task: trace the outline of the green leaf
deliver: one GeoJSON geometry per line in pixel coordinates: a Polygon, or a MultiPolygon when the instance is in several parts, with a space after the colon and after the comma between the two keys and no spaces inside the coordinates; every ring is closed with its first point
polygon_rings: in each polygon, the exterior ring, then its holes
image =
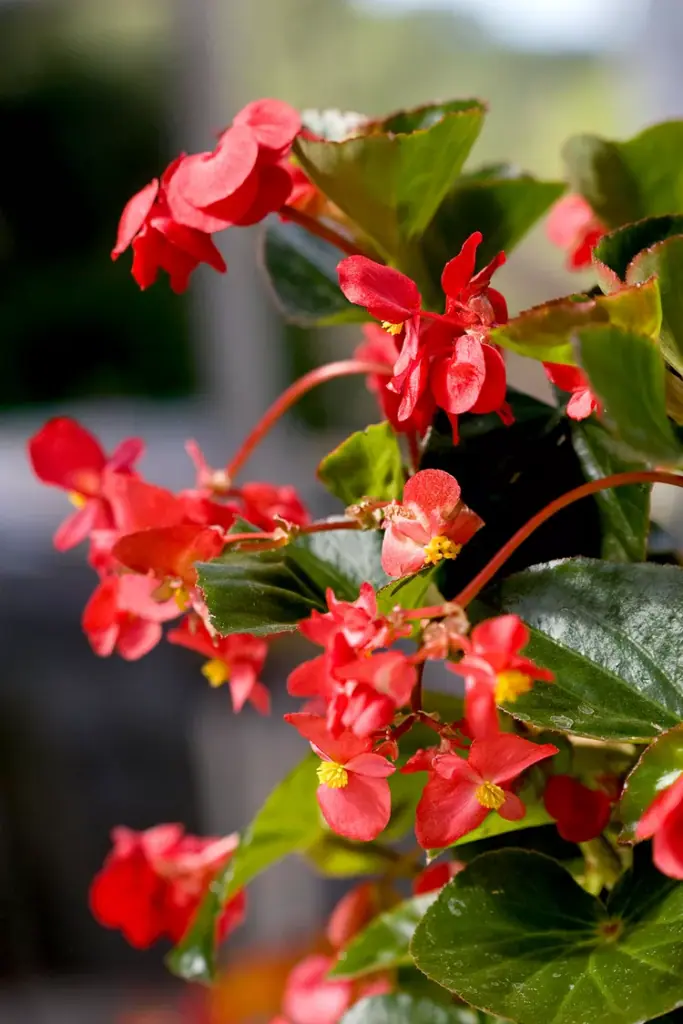
{"type": "Polygon", "coordinates": [[[189,981],[211,982],[215,972],[215,931],[217,919],[228,900],[267,868],[292,853],[304,850],[318,838],[322,831],[321,819],[315,795],[318,782],[315,769],[318,759],[310,753],[270,794],[249,827],[242,833],[239,846],[229,863],[217,876],[203,900],[188,932],[180,943],[170,954],[167,962],[172,972],[189,981]]]}
{"type": "Polygon", "coordinates": [[[683,720],[683,676],[680,671],[683,628],[683,570],[677,566],[650,564],[619,564],[580,558],[539,565],[509,578],[485,594],[486,606],[473,609],[480,618],[495,612],[516,613],[531,627],[531,638],[524,653],[556,675],[554,684],[535,683],[534,689],[505,707],[513,716],[543,728],[603,739],[646,741],[683,720]]]}
{"type": "Polygon", "coordinates": [[[579,135],[569,140],[563,152],[572,188],[584,195],[601,220],[614,227],[646,217],[683,211],[683,168],[680,157],[683,140],[683,121],[670,121],[653,126],[624,142],[614,142],[590,135],[579,135]]]}
{"type": "Polygon", "coordinates": [[[508,253],[517,245],[534,224],[561,195],[565,187],[563,183],[538,180],[527,174],[520,175],[502,174],[500,168],[494,168],[494,174],[477,173],[462,176],[438,209],[424,237],[423,248],[432,277],[438,282],[445,263],[457,254],[462,243],[475,231],[483,233],[483,240],[477,252],[477,266],[482,267],[502,250],[508,253]]]}
{"type": "Polygon", "coordinates": [[[395,128],[341,142],[316,141],[300,137],[295,144],[295,152],[305,171],[318,187],[363,230],[389,259],[399,257],[410,239],[424,231],[456,179],[482,127],[484,110],[475,100],[447,111],[429,127],[403,134],[394,130],[406,125],[405,118],[389,122],[395,128]]]}
{"type": "Polygon", "coordinates": [[[378,971],[392,969],[412,964],[412,959],[409,952],[409,944],[418,923],[436,898],[437,892],[431,892],[404,901],[386,912],[379,915],[340,952],[336,963],[329,977],[356,978],[378,971]]]}
{"type": "Polygon", "coordinates": [[[326,608],[322,593],[282,550],[264,552],[228,551],[209,563],[197,563],[198,580],[209,610],[211,622],[221,635],[239,632],[249,632],[257,636],[294,630],[301,619],[308,617],[313,609],[321,611],[326,608]]]}
{"type": "Polygon", "coordinates": [[[318,872],[327,877],[344,878],[366,875],[379,874],[386,871],[389,863],[393,861],[384,848],[371,842],[355,842],[341,837],[330,831],[324,831],[314,844],[306,850],[305,856],[318,872]]]}
{"type": "MultiPolygon", "coordinates": [[[[602,556],[609,561],[636,562],[645,561],[649,528],[649,519],[651,484],[640,483],[599,492],[594,496],[599,510],[602,528],[602,556]]],[[[624,460],[606,429],[595,420],[591,419],[572,424],[572,442],[580,461],[587,480],[598,480],[616,473],[646,469],[645,463],[624,460]]]]}
{"type": "Polygon", "coordinates": [[[627,282],[632,283],[646,280],[653,275],[657,277],[662,302],[663,322],[661,338],[661,348],[664,359],[683,375],[683,233],[656,243],[638,254],[632,261],[627,270],[627,282]]]}
{"type": "Polygon", "coordinates": [[[683,452],[666,415],[665,368],[659,349],[651,337],[610,326],[581,329],[577,336],[581,364],[590,380],[591,387],[605,407],[605,422],[609,420],[617,436],[638,456],[659,464],[677,464],[683,452]]]}
{"type": "Polygon", "coordinates": [[[573,344],[574,333],[580,329],[611,324],[654,337],[658,334],[661,324],[661,305],[657,283],[654,279],[644,284],[623,288],[609,295],[586,296],[578,295],[557,299],[522,312],[506,324],[494,329],[490,335],[495,342],[520,354],[544,361],[569,364],[577,362],[573,344]]]}
{"type": "Polygon", "coordinates": [[[433,601],[428,600],[428,594],[438,574],[438,566],[431,566],[407,577],[402,577],[387,584],[380,589],[377,594],[379,613],[387,615],[397,605],[406,610],[410,610],[422,607],[429,603],[438,603],[438,597],[433,601]]]}
{"type": "Polygon", "coordinates": [[[483,1019],[466,1009],[446,1006],[431,1000],[412,996],[407,993],[397,993],[392,995],[378,996],[366,998],[354,1005],[341,1019],[340,1024],[479,1024],[483,1019]]]}
{"type": "Polygon", "coordinates": [[[663,241],[683,235],[683,216],[666,215],[658,217],[651,217],[612,231],[601,239],[593,251],[594,264],[604,290],[612,291],[621,286],[620,282],[627,281],[630,264],[642,252],[663,241]]]}
{"type": "Polygon", "coordinates": [[[306,326],[325,325],[360,322],[368,318],[363,309],[348,302],[339,288],[336,267],[345,254],[334,246],[294,223],[282,221],[274,214],[266,221],[262,244],[262,262],[272,289],[275,300],[282,314],[289,320],[306,326]]]}
{"type": "Polygon", "coordinates": [[[410,948],[417,965],[426,975],[472,1004],[522,1024],[639,1024],[678,1006],[683,999],[683,886],[657,873],[649,864],[623,877],[605,905],[582,889],[558,863],[540,854],[517,850],[505,850],[481,855],[446,886],[418,926],[410,948]]]}
{"type": "Polygon", "coordinates": [[[287,547],[288,558],[299,566],[324,594],[326,588],[331,586],[338,598],[348,600],[356,600],[362,582],[368,581],[377,589],[384,587],[389,579],[381,565],[382,534],[378,531],[335,530],[302,535],[287,547]]]}
{"type": "Polygon", "coordinates": [[[370,496],[387,501],[401,498],[405,479],[401,449],[396,435],[387,421],[354,433],[324,458],[318,467],[317,475],[326,488],[347,506],[356,503],[363,497],[370,496]]]}
{"type": "Polygon", "coordinates": [[[671,729],[657,738],[644,752],[627,778],[619,806],[619,816],[623,825],[623,830],[620,836],[620,842],[635,842],[635,828],[642,815],[657,795],[672,784],[683,772],[683,726],[671,729]]]}

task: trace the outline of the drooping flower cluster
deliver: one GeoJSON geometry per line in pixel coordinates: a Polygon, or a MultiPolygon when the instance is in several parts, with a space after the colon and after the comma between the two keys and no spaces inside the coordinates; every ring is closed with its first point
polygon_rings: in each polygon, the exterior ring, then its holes
{"type": "Polygon", "coordinates": [[[493,275],[506,259],[502,252],[475,275],[476,253],[483,236],[476,231],[464,243],[459,254],[445,265],[441,279],[445,300],[445,312],[440,314],[424,309],[417,285],[403,273],[362,256],[351,256],[341,261],[338,268],[340,287],[348,300],[366,309],[395,341],[395,347],[381,339],[371,327],[366,334],[366,343],[357,351],[359,356],[378,358],[394,369],[388,383],[371,382],[380,395],[383,410],[396,430],[424,434],[431,423],[438,406],[447,413],[453,430],[454,444],[458,437],[458,415],[467,412],[480,413],[497,412],[506,423],[511,422],[511,413],[506,401],[506,374],[504,361],[499,349],[489,341],[489,329],[508,320],[505,298],[489,284],[493,275]]]}
{"type": "Polygon", "coordinates": [[[51,420],[29,441],[29,454],[34,471],[42,482],[65,490],[77,510],[58,528],[53,543],[61,551],[88,540],[90,563],[100,580],[84,610],[82,624],[94,652],[103,657],[116,652],[130,661],[147,654],[163,638],[162,624],[187,613],[184,619],[169,635],[170,641],[195,650],[208,659],[203,672],[214,687],[228,681],[235,709],[239,711],[248,699],[264,714],[269,708],[269,694],[259,679],[266,655],[266,642],[243,633],[220,639],[210,625],[203,599],[197,588],[195,563],[216,557],[224,546],[226,532],[240,516],[257,526],[272,529],[279,521],[303,525],[310,519],[293,488],[257,483],[232,488],[224,470],[211,470],[194,441],[187,444],[198,471],[195,487],[175,494],[144,480],[135,467],[145,448],[141,440],[134,438],[123,441],[109,457],[94,436],[74,420],[62,417],[51,420]]]}
{"type": "MultiPolygon", "coordinates": [[[[120,930],[131,945],[144,950],[163,937],[177,943],[183,937],[198,905],[219,868],[226,864],[238,846],[237,834],[221,838],[203,838],[185,834],[181,825],[167,824],[140,833],[124,827],[114,829],[112,835],[113,848],[90,888],[90,905],[95,918],[106,927],[120,930]]],[[[246,908],[245,892],[240,892],[227,902],[217,923],[217,938],[221,940],[242,923],[246,908]]]]}
{"type": "Polygon", "coordinates": [[[133,250],[132,275],[142,290],[154,284],[160,269],[167,271],[172,289],[179,294],[187,288],[191,272],[202,262],[224,273],[227,267],[211,236],[229,227],[253,225],[284,205],[293,189],[301,191],[302,170],[295,171],[288,159],[292,143],[302,126],[298,112],[282,101],[265,99],[252,102],[238,112],[232,123],[220,136],[214,150],[177,157],[159,179],[154,179],[130,200],[122,213],[112,257],[116,259],[131,246],[133,250]]]}

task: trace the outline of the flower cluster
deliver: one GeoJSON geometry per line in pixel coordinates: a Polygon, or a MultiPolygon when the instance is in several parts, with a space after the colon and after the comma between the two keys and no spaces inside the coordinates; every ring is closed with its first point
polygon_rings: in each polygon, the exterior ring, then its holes
{"type": "Polygon", "coordinates": [[[76,421],[63,417],[51,420],[29,441],[29,454],[35,474],[44,483],[63,489],[76,509],[58,528],[53,543],[62,552],[86,540],[89,545],[88,561],[100,579],[83,612],[82,626],[96,655],[107,656],[116,651],[125,659],[136,660],[149,652],[163,637],[162,624],[185,614],[182,622],[167,635],[171,642],[193,649],[208,659],[203,670],[212,686],[228,681],[236,712],[249,700],[264,714],[269,708],[269,694],[259,679],[267,651],[265,642],[244,633],[223,638],[216,635],[197,585],[195,562],[212,559],[222,551],[227,533],[238,517],[270,530],[281,522],[305,525],[310,517],[293,489],[258,482],[232,488],[225,470],[212,470],[194,441],[187,444],[197,470],[196,486],[175,494],[144,480],[135,467],[145,448],[140,439],[126,439],[108,457],[95,437],[76,421]]]}

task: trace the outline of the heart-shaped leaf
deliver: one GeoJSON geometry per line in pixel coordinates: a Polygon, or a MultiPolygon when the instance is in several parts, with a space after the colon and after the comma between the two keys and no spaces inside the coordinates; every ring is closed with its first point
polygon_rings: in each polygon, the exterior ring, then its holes
{"type": "MultiPolygon", "coordinates": [[[[422,111],[417,122],[406,113],[388,120],[386,128],[380,126],[371,134],[338,142],[317,141],[300,137],[295,144],[295,152],[306,173],[321,190],[360,227],[389,259],[396,259],[404,249],[407,241],[425,230],[443,199],[453,185],[482,127],[484,108],[476,101],[441,105],[434,114],[435,120],[427,127],[422,127],[428,114],[422,111]]],[[[408,274],[412,268],[403,266],[408,274]]]]}
{"type": "Polygon", "coordinates": [[[572,188],[584,196],[598,215],[607,225],[616,227],[645,217],[671,213],[683,212],[683,169],[680,158],[683,141],[683,121],[670,121],[653,126],[624,142],[614,142],[590,135],[579,135],[569,140],[563,152],[572,188]]]}
{"type": "Polygon", "coordinates": [[[485,1024],[486,1019],[466,1008],[450,1007],[431,1000],[404,993],[365,998],[351,1008],[341,1020],[339,1024],[485,1024]]]}
{"type": "Polygon", "coordinates": [[[683,1003],[683,886],[663,876],[646,863],[622,878],[605,905],[582,889],[558,863],[540,854],[518,850],[502,850],[480,856],[459,873],[442,891],[417,928],[410,948],[418,967],[433,980],[451,990],[471,1004],[523,1024],[640,1024],[683,1003]]]}
{"type": "Polygon", "coordinates": [[[605,421],[609,422],[618,438],[636,455],[659,464],[677,465],[683,455],[683,450],[675,435],[666,413],[665,365],[658,347],[651,337],[611,326],[600,326],[580,330],[576,337],[582,365],[589,379],[592,390],[604,405],[605,421]]]}
{"type": "Polygon", "coordinates": [[[660,792],[670,786],[683,771],[683,726],[678,726],[661,735],[646,749],[626,780],[619,807],[619,816],[623,825],[623,830],[620,836],[620,842],[635,842],[635,827],[645,811],[660,792]]]}
{"type": "Polygon", "coordinates": [[[290,321],[308,326],[360,322],[367,319],[365,310],[348,302],[339,288],[336,267],[344,255],[339,249],[294,223],[282,221],[274,214],[266,222],[262,244],[262,261],[276,301],[283,315],[290,321]]]}
{"type": "Polygon", "coordinates": [[[683,634],[683,570],[676,566],[651,564],[618,564],[586,559],[571,559],[537,566],[509,578],[485,594],[486,606],[476,610],[478,616],[490,615],[492,611],[518,614],[531,628],[531,639],[524,653],[556,674],[554,685],[539,684],[505,708],[520,719],[548,729],[612,740],[648,740],[683,720],[683,680],[680,639],[683,634]]]}
{"type": "Polygon", "coordinates": [[[418,923],[437,896],[437,892],[431,892],[404,901],[376,918],[339,953],[336,964],[330,973],[330,977],[356,978],[375,972],[412,964],[412,958],[409,952],[409,944],[418,923]]]}
{"type": "Polygon", "coordinates": [[[215,937],[216,923],[222,909],[232,896],[270,866],[292,853],[305,850],[320,836],[323,828],[315,796],[318,781],[315,769],[318,759],[311,753],[272,791],[248,828],[242,833],[239,845],[233,857],[212,883],[198,910],[191,927],[181,942],[170,954],[167,962],[173,972],[186,980],[208,982],[212,980],[215,972],[215,937]]]}
{"type": "Polygon", "coordinates": [[[526,356],[548,362],[573,364],[577,361],[573,343],[574,334],[579,330],[594,326],[613,325],[653,337],[657,337],[661,324],[661,304],[657,282],[653,280],[637,286],[623,287],[609,295],[586,296],[578,295],[558,299],[522,312],[506,324],[494,329],[490,335],[496,343],[526,356]]]}
{"type": "Polygon", "coordinates": [[[326,488],[347,506],[357,502],[363,497],[372,496],[380,500],[390,501],[401,497],[405,480],[401,450],[397,437],[387,421],[354,433],[324,458],[318,467],[317,475],[326,488]]]}
{"type": "Polygon", "coordinates": [[[323,595],[328,586],[332,588],[339,599],[355,600],[363,582],[369,582],[377,589],[386,586],[390,579],[381,567],[382,534],[378,531],[331,530],[299,536],[287,549],[288,558],[297,564],[315,584],[323,595]]]}
{"type": "Polygon", "coordinates": [[[626,276],[629,283],[644,281],[653,275],[657,277],[661,296],[663,319],[661,339],[661,348],[664,358],[676,369],[679,374],[683,374],[683,233],[656,243],[636,255],[628,266],[626,276]]]}
{"type": "MultiPolygon", "coordinates": [[[[632,224],[628,224],[605,235],[598,243],[593,251],[593,263],[603,290],[610,292],[617,290],[628,280],[630,266],[639,254],[666,240],[683,235],[683,215],[665,215],[657,217],[650,217],[632,224]]],[[[638,275],[635,280],[644,280],[642,276],[638,275]]]]}
{"type": "MultiPolygon", "coordinates": [[[[599,509],[602,531],[602,556],[611,561],[645,561],[646,555],[649,521],[650,498],[652,487],[647,482],[598,492],[594,497],[599,509]]],[[[580,461],[587,480],[597,480],[616,473],[646,469],[644,462],[624,460],[617,446],[603,425],[593,419],[572,424],[572,443],[580,461]]]]}

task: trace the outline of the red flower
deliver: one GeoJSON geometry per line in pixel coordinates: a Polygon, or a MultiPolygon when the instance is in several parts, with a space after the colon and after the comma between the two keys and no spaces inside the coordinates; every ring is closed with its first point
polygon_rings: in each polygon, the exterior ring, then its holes
{"type": "Polygon", "coordinates": [[[347,979],[327,978],[334,964],[334,958],[314,954],[305,958],[290,972],[283,997],[283,1016],[276,1017],[270,1024],[338,1024],[348,1008],[361,998],[388,993],[391,987],[387,976],[377,976],[355,982],[347,979]]]}
{"type": "Polygon", "coordinates": [[[169,580],[190,590],[196,585],[197,576],[194,562],[209,560],[217,556],[225,545],[220,531],[191,524],[180,524],[174,526],[146,529],[121,537],[114,546],[113,555],[121,564],[138,573],[145,575],[151,573],[160,581],[169,580]]]}
{"type": "Polygon", "coordinates": [[[122,475],[131,473],[135,463],[143,453],[144,445],[140,439],[133,438],[122,441],[108,458],[96,438],[76,421],[66,417],[59,417],[48,421],[28,443],[29,455],[35,475],[43,482],[66,490],[77,511],[61,524],[54,537],[55,548],[66,551],[88,537],[93,530],[112,528],[114,524],[110,505],[102,490],[106,471],[122,475]]]}
{"type": "Polygon", "coordinates": [[[179,627],[169,632],[167,638],[170,642],[198,652],[209,659],[202,668],[202,673],[214,688],[228,682],[230,689],[234,711],[239,712],[247,701],[251,701],[259,712],[266,715],[270,709],[270,695],[266,687],[259,679],[267,654],[268,646],[266,641],[248,634],[232,634],[226,637],[212,636],[199,616],[192,614],[183,619],[179,627]]]}
{"type": "MultiPolygon", "coordinates": [[[[121,930],[129,943],[138,948],[147,948],[164,936],[177,943],[184,935],[197,907],[219,867],[225,863],[237,846],[238,835],[217,839],[184,835],[181,825],[161,825],[143,832],[136,832],[124,827],[113,829],[113,848],[90,888],[90,903],[93,916],[105,927],[121,930]]],[[[244,893],[238,893],[225,907],[217,929],[217,938],[223,938],[243,921],[246,903],[244,893]]]]}
{"type": "Polygon", "coordinates": [[[276,520],[281,520],[301,526],[307,525],[311,520],[310,514],[302,502],[293,486],[289,485],[276,486],[268,483],[252,482],[239,487],[238,498],[242,506],[242,514],[249,522],[263,530],[271,530],[277,525],[276,520]]]}
{"type": "Polygon", "coordinates": [[[454,754],[437,755],[433,761],[433,769],[417,808],[416,837],[425,850],[449,846],[481,824],[493,809],[507,820],[519,820],[525,816],[525,808],[518,796],[511,791],[510,785],[524,770],[559,751],[555,746],[548,744],[537,745],[513,734],[499,734],[494,737],[474,741],[466,759],[454,754]]]}
{"type": "MultiPolygon", "coordinates": [[[[387,387],[388,375],[376,374],[369,374],[367,380],[369,390],[376,396],[384,417],[389,421],[395,432],[415,432],[425,434],[433,419],[436,409],[436,403],[430,391],[423,391],[411,414],[399,420],[399,412],[402,402],[402,396],[387,387]]],[[[370,323],[363,326],[365,341],[356,348],[354,355],[356,359],[385,365],[389,368],[393,368],[397,361],[399,353],[395,335],[390,334],[378,325],[370,323]]]]}
{"type": "Polygon", "coordinates": [[[599,401],[590,388],[589,382],[583,371],[578,367],[561,364],[543,363],[545,372],[552,383],[561,390],[572,393],[567,405],[566,412],[569,417],[578,421],[585,419],[594,411],[599,413],[601,409],[599,401]]]}
{"type": "Polygon", "coordinates": [[[108,576],[99,583],[83,611],[82,626],[92,648],[97,655],[105,657],[111,655],[115,649],[125,660],[136,660],[148,653],[162,638],[162,623],[178,616],[180,610],[175,600],[155,601],[153,595],[159,584],[152,578],[127,574],[108,576]]]}
{"type": "Polygon", "coordinates": [[[344,895],[334,908],[328,920],[326,931],[326,936],[331,946],[336,950],[344,948],[378,913],[380,909],[378,888],[376,882],[363,882],[356,886],[344,895]]]}
{"type": "Polygon", "coordinates": [[[567,250],[567,267],[571,270],[577,270],[589,266],[592,261],[592,249],[605,234],[607,230],[594,213],[588,202],[579,194],[567,194],[554,205],[547,222],[547,236],[552,243],[560,248],[567,250]]]}
{"type": "Polygon", "coordinates": [[[480,518],[460,501],[461,490],[455,478],[441,470],[426,469],[418,472],[406,483],[402,503],[387,507],[382,552],[382,566],[388,575],[397,577],[416,572],[426,565],[436,564],[443,559],[455,558],[462,547],[484,523],[480,518]]]}
{"type": "MultiPolygon", "coordinates": [[[[341,601],[337,599],[332,589],[328,588],[326,594],[329,612],[323,613],[312,611],[310,618],[299,622],[299,631],[313,642],[326,647],[331,645],[337,635],[341,635],[354,652],[359,653],[387,646],[396,638],[396,629],[386,616],[378,614],[376,594],[371,584],[366,582],[361,585],[359,596],[354,602],[341,601]]],[[[409,627],[405,635],[409,634],[409,627]]]]}
{"type": "Polygon", "coordinates": [[[556,820],[558,832],[563,839],[576,843],[585,842],[595,838],[603,832],[609,821],[611,813],[611,799],[603,790],[589,788],[573,777],[561,774],[551,776],[546,785],[544,793],[544,804],[549,815],[556,820]]]}
{"type": "Polygon", "coordinates": [[[457,664],[448,664],[448,668],[465,678],[466,687],[465,698],[466,719],[472,735],[479,739],[498,733],[497,704],[514,701],[521,694],[527,692],[532,688],[534,680],[553,682],[553,673],[540,667],[531,660],[518,654],[529,641],[529,630],[517,615],[503,615],[485,621],[474,627],[469,638],[460,637],[459,644],[466,654],[457,664]]]}
{"type": "Polygon", "coordinates": [[[412,884],[412,893],[416,896],[439,890],[446,884],[460,871],[466,866],[462,861],[450,860],[431,864],[420,873],[414,880],[412,884]]]}
{"type": "Polygon", "coordinates": [[[658,869],[664,874],[673,878],[683,880],[683,775],[679,775],[672,785],[658,794],[640,819],[636,831],[637,840],[653,839],[653,860],[658,869]]]}
{"type": "MultiPolygon", "coordinates": [[[[169,177],[167,172],[161,183],[155,178],[129,201],[121,215],[116,242],[111,254],[114,261],[132,244],[133,252],[132,276],[143,290],[155,283],[159,269],[165,270],[169,276],[172,290],[179,294],[188,287],[190,274],[201,263],[206,263],[222,274],[228,267],[208,234],[175,219],[169,207],[168,194],[169,177]]],[[[175,170],[175,164],[168,171],[175,170]]]]}
{"type": "Polygon", "coordinates": [[[375,839],[388,824],[391,808],[390,792],[387,778],[395,769],[386,758],[371,752],[372,742],[368,739],[361,739],[348,730],[336,738],[331,735],[321,717],[305,713],[285,714],[285,720],[291,724],[309,741],[322,762],[318,769],[320,784],[317,791],[317,799],[324,818],[333,831],[349,839],[367,841],[375,839]]]}

